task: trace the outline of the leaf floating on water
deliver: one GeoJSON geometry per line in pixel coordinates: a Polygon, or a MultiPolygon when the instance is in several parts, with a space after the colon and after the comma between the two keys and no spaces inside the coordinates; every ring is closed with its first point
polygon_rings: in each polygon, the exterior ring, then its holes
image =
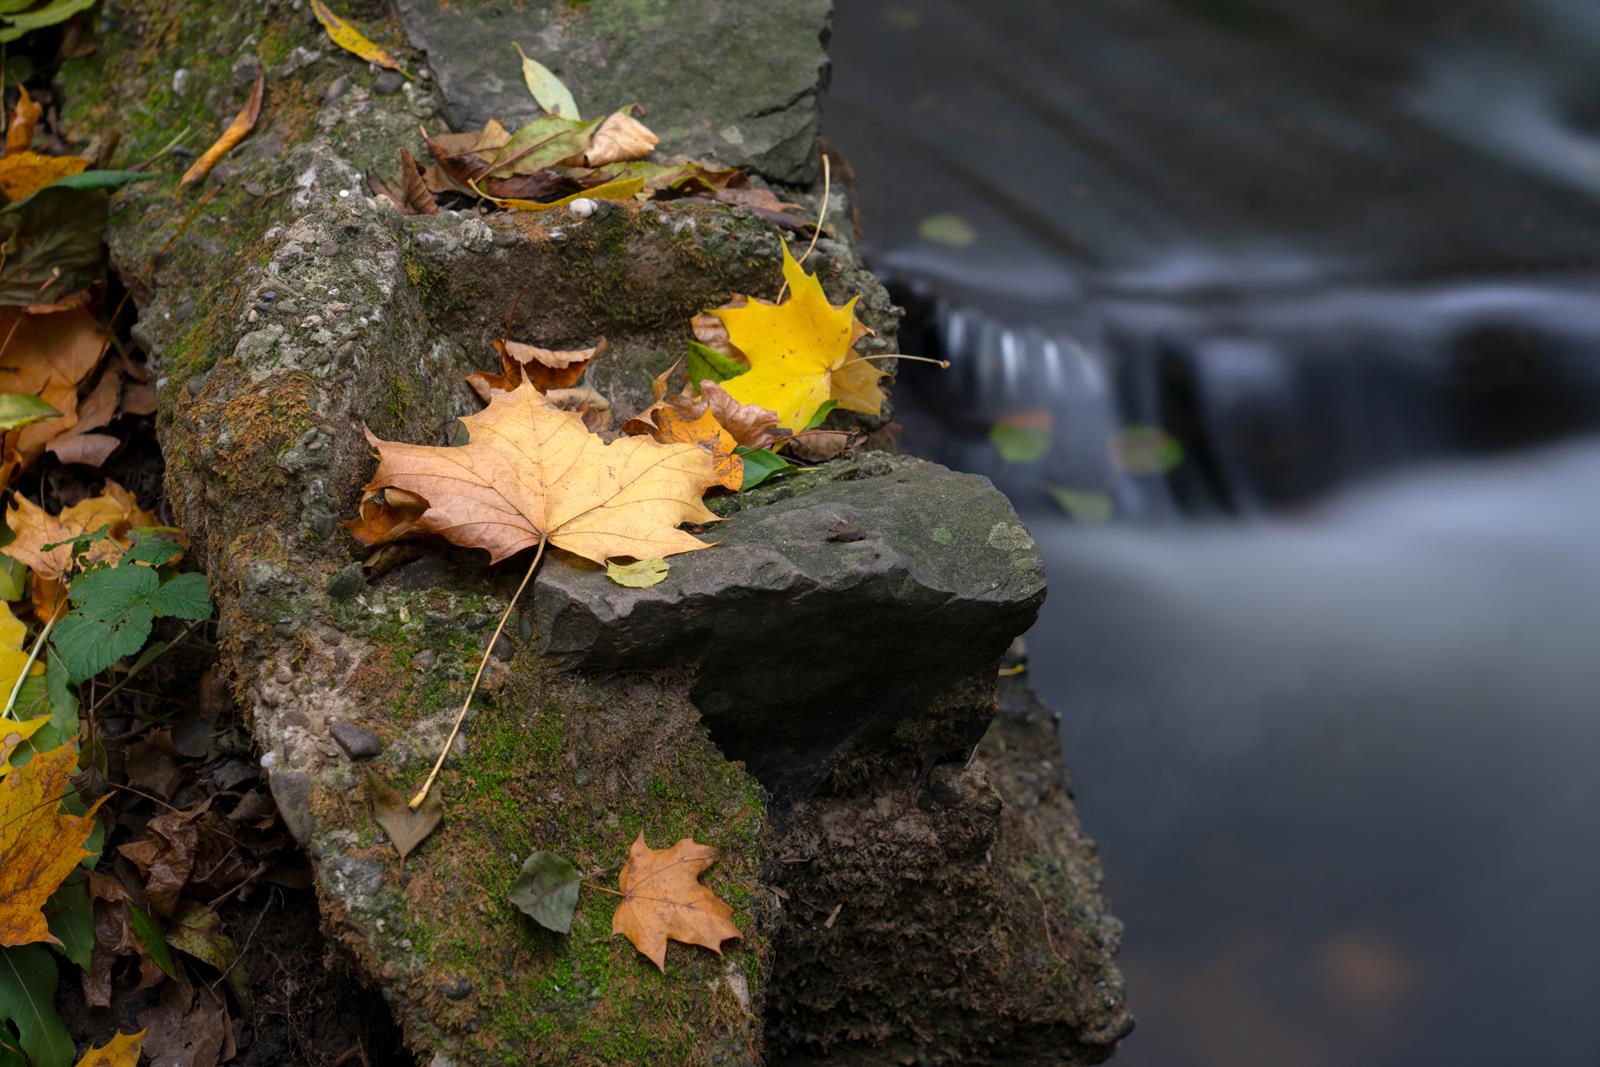
{"type": "Polygon", "coordinates": [[[580,118],[578,107],[570,90],[545,66],[527,55],[519,42],[512,42],[521,58],[523,78],[530,93],[541,108],[548,114],[576,120],[580,118]]]}
{"type": "Polygon", "coordinates": [[[942,213],[923,219],[918,225],[918,233],[924,240],[957,248],[969,247],[978,240],[978,231],[962,216],[952,213],[942,213]]]}
{"type": "Polygon", "coordinates": [[[265,69],[259,69],[254,87],[248,101],[216,142],[201,155],[181,178],[179,183],[180,187],[202,180],[209,174],[213,167],[253,130],[259,118],[263,102],[265,69]]]}
{"type": "Polygon", "coordinates": [[[541,850],[531,854],[522,866],[520,874],[507,896],[515,906],[544,927],[560,934],[569,934],[578,897],[581,879],[579,871],[570,861],[552,852],[541,850]]]}
{"type": "Polygon", "coordinates": [[[1161,428],[1150,426],[1135,426],[1126,428],[1116,433],[1111,442],[1111,453],[1114,464],[1125,473],[1135,475],[1161,475],[1182,464],[1185,456],[1182,444],[1161,428]]]}
{"type": "Polygon", "coordinates": [[[612,933],[625,935],[639,951],[663,970],[668,939],[710,948],[720,954],[722,941],[742,936],[732,922],[732,908],[697,880],[715,861],[717,849],[685,838],[664,851],[648,847],[642,831],[631,847],[618,883],[623,899],[613,915],[612,933]]]}
{"type": "Polygon", "coordinates": [[[626,564],[607,562],[607,575],[610,580],[621,586],[632,588],[649,588],[659,584],[668,576],[670,565],[662,558],[649,558],[626,564]]]}
{"type": "Polygon", "coordinates": [[[1114,507],[1111,497],[1103,492],[1077,490],[1049,485],[1048,489],[1054,501],[1073,519],[1086,524],[1107,522],[1113,515],[1114,507]]]}
{"type": "Polygon", "coordinates": [[[1048,409],[1036,409],[1007,415],[992,427],[989,434],[990,441],[1006,463],[1023,464],[1038,462],[1049,453],[1052,436],[1052,418],[1048,409]]]}
{"type": "Polygon", "coordinates": [[[350,23],[333,12],[324,0],[309,0],[312,12],[325,29],[328,37],[340,48],[364,60],[396,71],[409,78],[408,74],[397,60],[361,33],[350,23]]]}

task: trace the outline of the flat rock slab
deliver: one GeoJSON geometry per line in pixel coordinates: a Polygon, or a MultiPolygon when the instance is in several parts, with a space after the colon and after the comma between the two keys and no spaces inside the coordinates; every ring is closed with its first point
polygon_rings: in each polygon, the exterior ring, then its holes
{"type": "MultiPolygon", "coordinates": [[[[1045,595],[1044,573],[1036,547],[1005,498],[987,480],[909,457],[870,453],[746,496],[743,509],[704,533],[718,547],[672,558],[668,579],[649,589],[627,589],[610,582],[599,568],[566,558],[550,559],[535,588],[545,654],[570,667],[605,670],[690,661],[701,666],[692,696],[722,751],[744,763],[780,800],[802,795],[848,754],[895,746],[906,725],[927,714],[931,702],[977,672],[990,671],[1011,640],[1031,624],[1045,595]]],[[[952,750],[927,755],[956,757],[981,737],[988,717],[981,714],[947,738],[952,750]]]]}
{"type": "Polygon", "coordinates": [[[543,0],[488,5],[448,0],[398,0],[399,15],[412,42],[425,53],[445,99],[446,116],[456,129],[477,128],[493,116],[511,128],[541,114],[524,83],[514,42],[560,77],[572,92],[583,116],[588,119],[636,102],[645,108],[645,121],[662,139],[657,155],[714,158],[789,184],[808,184],[816,177],[820,97],[829,68],[823,45],[831,14],[831,0],[591,0],[582,4],[543,0]]]}

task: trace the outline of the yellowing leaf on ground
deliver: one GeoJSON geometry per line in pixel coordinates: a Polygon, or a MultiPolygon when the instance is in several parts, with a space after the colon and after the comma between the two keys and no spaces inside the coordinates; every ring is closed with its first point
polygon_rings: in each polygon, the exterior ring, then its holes
{"type": "Polygon", "coordinates": [[[108,479],[101,496],[87,498],[53,516],[19,493],[14,493],[5,519],[16,537],[0,550],[33,570],[33,603],[41,618],[51,618],[64,591],[63,577],[72,563],[71,545],[62,543],[105,528],[107,537],[91,544],[85,558],[91,562],[116,559],[131,542],[131,529],[160,525],[156,516],[140,509],[133,495],[116,482],[108,479]]]}
{"type": "Polygon", "coordinates": [[[659,143],[659,138],[649,129],[631,115],[626,107],[607,117],[593,133],[581,161],[584,166],[596,168],[615,163],[642,159],[651,153],[659,143]]]}
{"type": "Polygon", "coordinates": [[[11,770],[10,757],[15,750],[51,721],[51,717],[47,715],[20,721],[0,717],[0,778],[11,770]]]}
{"type": "Polygon", "coordinates": [[[5,154],[9,156],[15,153],[27,152],[31,146],[37,121],[42,115],[42,107],[32,99],[26,87],[21,87],[19,93],[19,97],[10,123],[7,128],[5,143],[5,154]]]}
{"type": "Polygon", "coordinates": [[[790,293],[780,305],[753,299],[742,306],[718,308],[710,312],[724,324],[730,344],[748,360],[751,370],[722,383],[722,388],[738,402],[775,411],[779,426],[792,430],[802,430],[826,400],[835,400],[841,408],[875,415],[881,412],[883,393],[878,381],[884,374],[854,353],[853,345],[865,331],[854,317],[855,297],[839,308],[828,301],[816,277],[805,272],[783,244],[783,269],[790,293]]]}
{"type": "Polygon", "coordinates": [[[580,199],[595,199],[621,201],[631,200],[644,189],[644,179],[636,177],[621,178],[550,201],[534,201],[516,198],[491,198],[499,206],[525,212],[541,212],[566,206],[580,199]]]}
{"type": "Polygon", "coordinates": [[[216,164],[253,130],[259,118],[263,101],[265,68],[259,71],[252,92],[245,105],[215,143],[193,163],[180,180],[179,186],[187,185],[204,179],[216,164]]]}
{"type": "MultiPolygon", "coordinates": [[[[4,707],[4,701],[9,695],[18,677],[26,667],[30,674],[41,674],[44,669],[43,663],[37,660],[30,666],[28,652],[26,648],[27,632],[25,625],[12,614],[9,605],[0,602],[0,707],[4,707]]],[[[0,720],[0,735],[9,727],[9,720],[0,720]]]]}
{"type": "Polygon", "coordinates": [[[668,849],[659,850],[648,847],[642,831],[631,847],[618,883],[623,898],[613,915],[612,933],[625,935],[639,951],[663,970],[668,939],[704,946],[720,953],[722,941],[742,936],[732,922],[732,908],[698,881],[700,875],[714,863],[717,849],[685,838],[668,849]]]}
{"type": "Polygon", "coordinates": [[[324,0],[310,0],[310,6],[314,15],[323,26],[329,38],[340,48],[364,60],[399,72],[403,75],[409,76],[399,62],[360,32],[350,23],[333,12],[324,0]]]}
{"type": "Polygon", "coordinates": [[[571,91],[545,66],[527,55],[520,43],[512,42],[521,58],[524,81],[530,93],[538,104],[546,113],[572,119],[580,119],[578,108],[571,91]]]}
{"type": "Polygon", "coordinates": [[[67,795],[78,762],[77,745],[70,742],[36,755],[28,763],[0,778],[0,948],[39,942],[61,943],[50,933],[41,907],[88,853],[83,846],[94,826],[93,813],[104,799],[95,802],[82,817],[60,813],[61,799],[67,795]]]}
{"type": "Polygon", "coordinates": [[[619,585],[631,588],[649,588],[659,584],[668,576],[670,566],[664,559],[651,558],[639,560],[626,564],[611,562],[606,563],[606,572],[609,579],[619,585]]]}
{"type": "Polygon", "coordinates": [[[693,444],[664,445],[640,436],[607,443],[586,428],[581,417],[554,407],[532,384],[523,383],[510,392],[493,396],[485,410],[462,419],[470,435],[469,443],[454,447],[420,446],[368,437],[379,453],[379,467],[364,492],[361,517],[346,524],[359,540],[371,546],[410,536],[439,535],[463,547],[484,548],[495,563],[543,541],[603,565],[610,557],[656,558],[711,547],[676,527],[685,522],[708,523],[717,519],[700,500],[706,488],[717,481],[708,452],[693,444]],[[402,492],[398,502],[390,497],[392,489],[402,492]]]}
{"type": "Polygon", "coordinates": [[[78,1062],[76,1067],[137,1067],[146,1031],[142,1030],[134,1034],[117,1033],[106,1045],[98,1048],[91,1048],[78,1062]]]}
{"type": "Polygon", "coordinates": [[[737,491],[742,485],[744,476],[742,460],[734,453],[739,444],[722,425],[705,402],[695,403],[683,397],[675,397],[673,401],[652,407],[648,416],[629,421],[623,428],[630,434],[644,434],[663,444],[690,443],[702,448],[711,456],[718,485],[737,491]]]}
{"type": "Polygon", "coordinates": [[[81,173],[88,167],[90,160],[76,156],[49,156],[27,151],[19,151],[0,157],[0,189],[10,201],[22,200],[60,179],[81,173]]]}

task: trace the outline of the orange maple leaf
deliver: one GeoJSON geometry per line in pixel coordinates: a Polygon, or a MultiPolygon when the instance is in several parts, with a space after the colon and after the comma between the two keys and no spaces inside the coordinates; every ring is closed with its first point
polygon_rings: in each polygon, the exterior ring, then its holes
{"type": "Polygon", "coordinates": [[[667,850],[650,849],[642,832],[631,846],[618,883],[623,899],[613,915],[612,933],[626,935],[639,951],[663,970],[668,939],[707,947],[720,954],[722,941],[742,936],[731,920],[733,909],[697,880],[715,861],[717,849],[685,838],[667,850]]]}
{"type": "Polygon", "coordinates": [[[93,816],[103,797],[80,817],[60,813],[60,802],[70,790],[70,778],[77,771],[77,745],[70,742],[41,753],[0,780],[0,947],[12,947],[41,941],[60,944],[50,933],[41,907],[88,852],[82,847],[95,825],[93,816]]]}
{"type": "Polygon", "coordinates": [[[365,491],[361,518],[346,524],[356,537],[370,546],[410,536],[437,534],[461,546],[487,549],[495,563],[544,542],[601,564],[614,557],[654,558],[711,547],[676,527],[681,523],[717,521],[700,500],[706,488],[717,481],[709,454],[693,444],[664,445],[643,437],[630,437],[607,443],[587,429],[580,417],[552,405],[532,384],[524,382],[508,393],[495,393],[485,411],[461,419],[471,435],[468,444],[454,447],[420,446],[368,437],[381,456],[378,468],[365,491]]]}

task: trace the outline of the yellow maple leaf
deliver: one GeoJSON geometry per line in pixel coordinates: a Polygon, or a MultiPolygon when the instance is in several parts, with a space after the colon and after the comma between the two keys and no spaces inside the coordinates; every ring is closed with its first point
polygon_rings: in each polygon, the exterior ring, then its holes
{"type": "Polygon", "coordinates": [[[44,726],[50,722],[50,716],[41,716],[33,719],[18,721],[7,718],[0,717],[0,778],[12,769],[10,763],[11,755],[20,745],[28,740],[44,726]]]}
{"type": "Polygon", "coordinates": [[[884,397],[877,383],[884,373],[854,353],[853,344],[865,332],[854,316],[856,296],[840,308],[830,304],[816,276],[807,274],[783,245],[783,270],[790,292],[787,300],[779,304],[753,299],[742,306],[720,308],[709,312],[723,322],[730,342],[750,363],[751,370],[722,383],[722,388],[741,404],[754,405],[777,413],[779,427],[802,430],[823,404],[831,399],[847,410],[879,415],[884,397]]]}
{"type": "Polygon", "coordinates": [[[39,942],[60,943],[49,931],[42,907],[66,877],[88,853],[83,847],[95,824],[93,816],[103,797],[81,817],[60,812],[61,799],[71,790],[70,780],[78,765],[77,744],[69,742],[41,753],[0,779],[0,948],[39,942]]]}
{"type": "Polygon", "coordinates": [[[77,1064],[76,1067],[137,1067],[145,1032],[142,1030],[134,1034],[124,1034],[119,1032],[104,1046],[90,1049],[77,1064]]]}
{"type": "Polygon", "coordinates": [[[403,537],[436,534],[462,546],[487,549],[494,563],[544,542],[601,564],[614,557],[654,558],[711,547],[676,527],[685,522],[707,523],[717,519],[700,500],[706,488],[719,480],[709,452],[694,444],[661,444],[647,437],[628,437],[607,443],[586,428],[581,418],[552,405],[531,383],[523,382],[510,392],[493,394],[486,409],[461,420],[471,434],[468,444],[452,447],[421,446],[367,437],[380,453],[379,467],[365,490],[361,518],[346,524],[356,537],[371,546],[403,537]]]}
{"type": "Polygon", "coordinates": [[[0,190],[12,201],[21,200],[58,180],[80,173],[86,169],[90,161],[86,158],[74,156],[46,156],[26,150],[0,157],[0,190]]]}
{"type": "Polygon", "coordinates": [[[685,838],[668,849],[650,849],[641,832],[630,848],[618,882],[622,898],[614,913],[612,933],[626,935],[639,951],[663,970],[668,939],[710,948],[720,954],[722,941],[742,936],[732,922],[733,909],[697,880],[715,861],[717,849],[685,838]]]}

